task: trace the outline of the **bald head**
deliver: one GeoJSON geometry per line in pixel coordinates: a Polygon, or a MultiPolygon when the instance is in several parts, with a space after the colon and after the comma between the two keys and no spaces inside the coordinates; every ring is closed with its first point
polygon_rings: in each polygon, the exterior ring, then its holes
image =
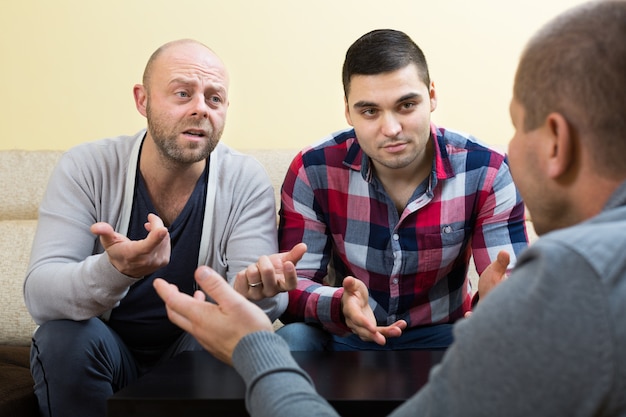
{"type": "Polygon", "coordinates": [[[186,48],[192,48],[205,49],[207,53],[211,55],[224,67],[224,66],[220,59],[212,49],[202,43],[192,39],[179,39],[167,43],[161,46],[156,50],[153,53],[150,57],[146,65],[143,75],[142,84],[148,88],[155,68],[161,57],[165,56],[171,53],[175,53],[176,51],[180,51],[186,48]]]}

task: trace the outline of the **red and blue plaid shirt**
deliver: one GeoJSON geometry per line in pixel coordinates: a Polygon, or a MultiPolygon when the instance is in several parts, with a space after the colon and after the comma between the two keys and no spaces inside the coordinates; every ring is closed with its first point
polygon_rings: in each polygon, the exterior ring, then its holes
{"type": "Polygon", "coordinates": [[[301,241],[307,243],[308,251],[298,263],[298,287],[289,293],[289,305],[282,319],[286,322],[301,321],[320,324],[330,332],[342,335],[348,331],[341,312],[342,278],[349,275],[361,279],[369,288],[370,302],[379,326],[386,326],[400,319],[405,319],[410,327],[454,322],[471,309],[471,289],[467,274],[471,254],[479,274],[494,260],[500,250],[508,250],[513,265],[517,256],[528,244],[524,218],[524,205],[514,185],[505,156],[479,143],[475,138],[431,125],[431,140],[435,141],[435,157],[431,176],[417,189],[401,215],[371,170],[369,159],[361,150],[353,129],[336,132],[318,144],[299,153],[292,162],[282,187],[279,234],[280,249],[285,252],[301,241]]]}

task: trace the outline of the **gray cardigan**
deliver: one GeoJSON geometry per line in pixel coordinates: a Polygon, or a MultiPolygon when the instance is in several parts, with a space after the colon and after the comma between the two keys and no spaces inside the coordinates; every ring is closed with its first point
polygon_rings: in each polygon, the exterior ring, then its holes
{"type": "MultiPolygon", "coordinates": [[[[396,410],[392,416],[626,416],[626,255],[626,182],[614,195],[601,214],[581,224],[545,235],[523,252],[512,275],[479,304],[471,317],[456,323],[454,330],[455,341],[445,354],[441,363],[432,369],[427,385],[396,410]]],[[[238,343],[233,356],[235,367],[245,380],[247,407],[252,416],[314,416],[337,415],[329,405],[315,394],[309,379],[292,359],[285,344],[279,336],[266,332],[258,332],[247,336],[238,343]]]]}
{"type": "MultiPolygon", "coordinates": [[[[126,235],[129,223],[139,151],[145,134],[144,129],[133,136],[123,136],[78,145],[64,154],[52,174],[40,207],[38,224],[24,286],[25,303],[37,324],[57,319],[82,320],[106,314],[124,297],[129,288],[137,279],[122,274],[112,266],[98,238],[90,232],[90,226],[99,220],[111,224],[117,232],[126,235]]],[[[269,177],[260,163],[253,158],[235,151],[219,143],[211,155],[205,213],[198,265],[207,264],[232,282],[237,272],[257,261],[259,256],[277,253],[275,197],[269,177]]],[[[285,310],[288,300],[287,293],[257,302],[273,321],[285,310]]]]}

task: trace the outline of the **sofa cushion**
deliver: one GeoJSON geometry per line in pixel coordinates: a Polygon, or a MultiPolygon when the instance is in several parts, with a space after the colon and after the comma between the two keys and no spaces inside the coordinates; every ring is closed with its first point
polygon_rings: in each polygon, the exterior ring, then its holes
{"type": "Polygon", "coordinates": [[[282,149],[278,150],[260,149],[243,149],[241,152],[252,156],[258,160],[263,166],[268,174],[274,189],[277,207],[278,209],[280,206],[280,196],[281,186],[290,165],[293,159],[299,151],[295,149],[282,149]]]}
{"type": "Polygon", "coordinates": [[[49,176],[63,151],[36,151],[14,150],[5,150],[0,153],[0,201],[0,219],[4,220],[15,219],[37,219],[38,207],[48,182],[49,176]]]}
{"type": "Polygon", "coordinates": [[[3,251],[0,260],[0,280],[2,287],[0,294],[0,344],[5,345],[19,345],[26,346],[30,345],[31,336],[36,326],[25,306],[23,294],[23,283],[29,260],[31,247],[36,227],[36,220],[5,220],[0,222],[0,247],[3,251]]]}

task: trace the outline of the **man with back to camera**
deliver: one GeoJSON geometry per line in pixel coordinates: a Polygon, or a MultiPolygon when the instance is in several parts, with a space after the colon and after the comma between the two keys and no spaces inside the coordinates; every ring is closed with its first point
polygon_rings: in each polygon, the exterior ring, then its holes
{"type": "Polygon", "coordinates": [[[219,143],[227,115],[229,78],[222,60],[205,45],[192,40],[179,40],[162,45],[148,60],[141,85],[134,86],[136,108],[147,120],[147,129],[132,135],[79,145],[64,154],[53,174],[40,208],[39,220],[24,288],[26,305],[39,327],[33,337],[30,364],[41,414],[47,416],[105,416],[106,398],[160,362],[182,351],[203,349],[193,337],[168,321],[164,305],[151,286],[155,276],[164,277],[191,295],[197,287],[192,274],[198,265],[209,265],[221,273],[241,293],[257,303],[272,321],[286,309],[287,294],[276,294],[294,287],[296,279],[294,264],[302,254],[304,244],[285,254],[265,256],[277,252],[275,196],[268,176],[258,162],[219,143]],[[252,262],[259,266],[253,272],[246,267],[252,262]]]}
{"type": "MultiPolygon", "coordinates": [[[[457,416],[626,416],[626,260],[622,253],[626,243],[626,115],[626,42],[626,1],[620,0],[585,2],[552,19],[531,38],[522,55],[516,73],[510,110],[515,132],[509,146],[511,171],[541,237],[521,255],[510,277],[483,299],[470,318],[461,321],[454,327],[455,339],[438,366],[432,369],[427,385],[391,414],[395,417],[426,415],[457,416]]],[[[257,314],[258,309],[224,284],[220,276],[203,267],[196,271],[197,282],[219,302],[219,307],[189,297],[160,279],[154,285],[167,304],[169,318],[185,329],[191,329],[201,343],[216,356],[233,365],[246,382],[246,407],[253,417],[291,415],[334,416],[338,414],[317,394],[306,374],[290,356],[287,344],[272,332],[271,322],[257,314]]],[[[365,286],[352,278],[343,284],[365,286]]]]}
{"type": "MultiPolygon", "coordinates": [[[[307,252],[298,264],[298,287],[289,293],[289,306],[280,320],[287,324],[277,332],[287,340],[292,350],[345,350],[446,348],[452,341],[451,325],[471,310],[471,290],[467,275],[471,255],[479,275],[504,251],[511,256],[511,265],[527,244],[523,204],[513,183],[505,156],[485,146],[471,136],[434,126],[430,115],[437,107],[437,96],[423,52],[405,33],[394,30],[375,30],[362,36],[348,48],[343,66],[343,79],[346,119],[352,128],[335,133],[296,155],[283,182],[278,243],[283,251],[301,241],[307,245],[307,252]],[[359,303],[346,303],[359,288],[340,285],[346,275],[364,282],[368,290],[359,293],[359,303]],[[376,320],[376,329],[369,329],[357,318],[362,314],[376,320]]],[[[492,285],[487,279],[480,279],[479,292],[485,294],[492,285]]]]}

